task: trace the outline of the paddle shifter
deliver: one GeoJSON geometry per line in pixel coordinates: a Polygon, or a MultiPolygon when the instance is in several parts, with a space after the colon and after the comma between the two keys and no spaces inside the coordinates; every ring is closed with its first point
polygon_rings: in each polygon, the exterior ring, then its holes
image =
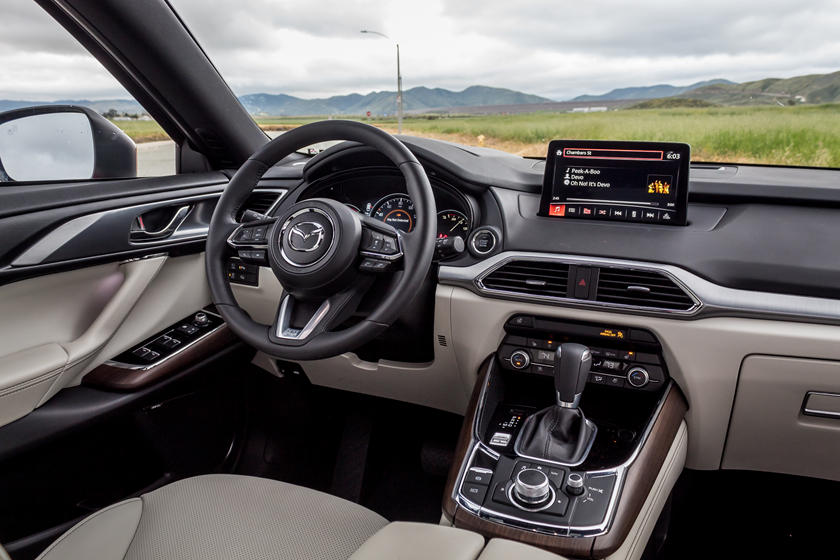
{"type": "Polygon", "coordinates": [[[580,400],[587,381],[591,365],[591,352],[586,346],[574,343],[564,343],[557,348],[554,365],[554,381],[557,403],[534,414],[527,419],[516,444],[516,452],[523,456],[568,465],[577,465],[583,461],[594,439],[597,429],[593,422],[586,419],[579,407],[580,400]]]}

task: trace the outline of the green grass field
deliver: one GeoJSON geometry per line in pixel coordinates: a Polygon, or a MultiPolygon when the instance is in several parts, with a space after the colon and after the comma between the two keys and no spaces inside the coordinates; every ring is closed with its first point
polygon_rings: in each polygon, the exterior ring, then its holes
{"type": "MultiPolygon", "coordinates": [[[[775,106],[660,109],[633,109],[594,113],[539,113],[512,115],[472,116],[431,118],[413,117],[404,119],[404,130],[410,134],[440,138],[468,144],[494,147],[523,155],[544,156],[548,141],[555,138],[672,141],[686,142],[692,146],[693,161],[756,163],[828,167],[840,167],[840,103],[811,106],[781,107],[775,106]]],[[[163,133],[154,122],[115,122],[139,142],[163,133]]],[[[266,129],[287,129],[319,118],[274,117],[256,119],[266,129]]],[[[397,123],[394,119],[365,119],[373,124],[394,132],[397,123]]]]}

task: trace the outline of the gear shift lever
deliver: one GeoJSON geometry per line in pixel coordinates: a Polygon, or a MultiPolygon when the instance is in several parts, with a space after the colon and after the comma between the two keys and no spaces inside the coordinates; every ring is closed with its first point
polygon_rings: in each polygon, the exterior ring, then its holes
{"type": "Polygon", "coordinates": [[[584,345],[573,343],[566,343],[558,346],[555,356],[554,371],[554,380],[558,407],[577,409],[588,378],[592,360],[590,350],[584,345]]]}
{"type": "Polygon", "coordinates": [[[515,444],[517,454],[529,458],[545,460],[572,466],[584,461],[598,428],[590,421],[586,419],[579,407],[580,400],[587,380],[591,365],[591,351],[585,346],[573,343],[564,343],[558,347],[555,357],[554,374],[554,381],[557,404],[544,409],[534,414],[527,419],[515,444]]]}

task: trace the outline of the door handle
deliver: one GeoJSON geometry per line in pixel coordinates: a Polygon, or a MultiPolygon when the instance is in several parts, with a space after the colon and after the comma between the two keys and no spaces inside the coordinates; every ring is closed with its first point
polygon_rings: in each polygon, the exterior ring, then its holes
{"type": "Polygon", "coordinates": [[[139,242],[161,240],[170,237],[186,219],[192,207],[191,205],[185,205],[178,208],[171,218],[165,225],[154,231],[150,231],[143,228],[142,215],[136,219],[141,227],[137,229],[132,229],[129,236],[130,240],[139,242]]]}

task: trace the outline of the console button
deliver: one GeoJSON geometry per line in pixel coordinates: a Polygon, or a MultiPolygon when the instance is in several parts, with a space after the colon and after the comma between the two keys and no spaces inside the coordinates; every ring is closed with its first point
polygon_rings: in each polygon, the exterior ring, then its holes
{"type": "Polygon", "coordinates": [[[644,210],[642,214],[642,221],[650,223],[659,223],[659,210],[644,210]]]}
{"type": "Polygon", "coordinates": [[[615,482],[615,475],[597,476],[597,477],[586,475],[584,484],[586,488],[584,494],[576,499],[576,504],[573,511],[570,523],[573,527],[593,526],[602,523],[605,518],[615,482]]]}
{"type": "Polygon", "coordinates": [[[607,385],[613,387],[620,387],[618,388],[624,387],[624,379],[623,377],[608,375],[607,378],[607,385]]]}
{"type": "Polygon", "coordinates": [[[590,218],[594,217],[594,207],[590,206],[581,206],[580,215],[582,217],[586,218],[590,218]]]}
{"type": "Polygon", "coordinates": [[[590,375],[589,381],[596,384],[603,384],[601,385],[607,384],[607,376],[603,374],[592,372],[590,375]]]}
{"type": "Polygon", "coordinates": [[[508,320],[508,324],[512,326],[518,327],[531,328],[534,326],[534,318],[530,316],[519,315],[512,318],[508,320]]]}
{"type": "Polygon", "coordinates": [[[495,502],[507,505],[511,505],[511,501],[508,499],[507,492],[507,487],[508,483],[502,482],[497,484],[492,495],[492,498],[495,502]]]}
{"type": "Polygon", "coordinates": [[[478,505],[482,505],[487,492],[487,486],[465,482],[462,486],[461,493],[468,499],[478,505]]]}
{"type": "Polygon", "coordinates": [[[535,374],[544,375],[548,375],[553,376],[554,372],[554,366],[537,364],[530,367],[530,371],[535,374]]]}
{"type": "Polygon", "coordinates": [[[467,473],[465,480],[469,483],[483,485],[488,485],[494,473],[488,469],[481,469],[473,467],[467,473]]]}
{"type": "Polygon", "coordinates": [[[642,210],[635,208],[628,208],[626,218],[629,221],[638,222],[642,220],[642,210]]]}
{"type": "Polygon", "coordinates": [[[589,297],[591,280],[591,269],[587,267],[577,267],[574,280],[574,298],[581,299],[588,299],[589,297]]]}
{"type": "Polygon", "coordinates": [[[545,470],[551,482],[557,489],[562,489],[565,477],[565,473],[564,470],[556,467],[549,467],[545,470]]]}
{"type": "Polygon", "coordinates": [[[595,217],[599,219],[605,219],[610,217],[610,212],[611,208],[607,206],[596,206],[595,209],[595,217]]]}
{"type": "Polygon", "coordinates": [[[661,211],[660,214],[659,218],[660,222],[665,223],[669,223],[673,221],[674,217],[673,218],[673,213],[668,211],[661,211]]]}
{"type": "Polygon", "coordinates": [[[553,364],[555,359],[556,353],[544,350],[537,350],[534,354],[534,361],[545,364],[553,364]]]}
{"type": "Polygon", "coordinates": [[[568,497],[561,492],[556,492],[551,506],[544,510],[545,513],[558,516],[565,516],[570,500],[568,497]]]}
{"type": "Polygon", "coordinates": [[[579,217],[580,213],[580,205],[568,205],[567,203],[565,210],[566,217],[579,217]]]}
{"type": "Polygon", "coordinates": [[[610,216],[609,214],[610,219],[617,221],[625,221],[627,214],[627,208],[618,206],[610,208],[610,216]]]}

